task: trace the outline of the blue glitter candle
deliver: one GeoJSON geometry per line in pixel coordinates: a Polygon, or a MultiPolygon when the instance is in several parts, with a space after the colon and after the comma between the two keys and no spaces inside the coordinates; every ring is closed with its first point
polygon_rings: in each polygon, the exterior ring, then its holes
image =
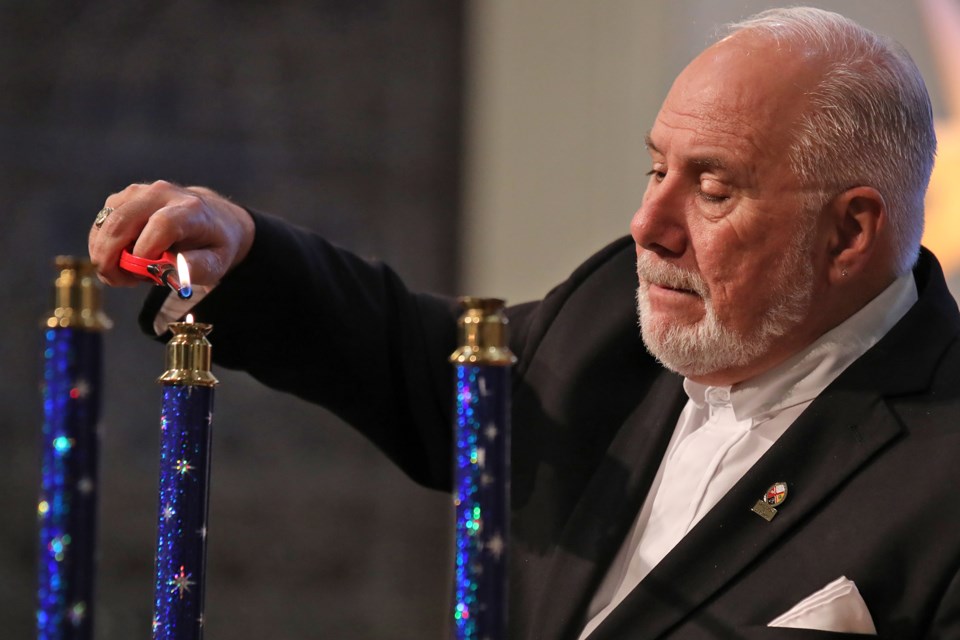
{"type": "Polygon", "coordinates": [[[37,637],[42,640],[82,640],[92,638],[96,532],[98,439],[97,424],[99,419],[102,357],[102,331],[111,324],[100,308],[100,290],[90,262],[61,255],[55,263],[59,273],[55,283],[55,307],[44,328],[44,378],[41,384],[44,414],[41,443],[41,488],[37,511],[39,522],[37,637]]]}
{"type": "Polygon", "coordinates": [[[210,461],[210,435],[216,379],[210,372],[211,347],[206,338],[212,327],[207,324],[186,322],[170,324],[173,337],[167,345],[167,370],[158,380],[163,386],[161,421],[157,548],[155,570],[153,636],[154,640],[182,640],[202,638],[204,622],[204,589],[210,461]]]}
{"type": "Polygon", "coordinates": [[[510,509],[510,371],[515,358],[506,346],[506,319],[503,313],[503,300],[463,298],[465,310],[459,321],[461,346],[451,357],[455,371],[454,478],[455,529],[454,604],[453,617],[454,637],[458,640],[507,640],[507,555],[510,509]]]}

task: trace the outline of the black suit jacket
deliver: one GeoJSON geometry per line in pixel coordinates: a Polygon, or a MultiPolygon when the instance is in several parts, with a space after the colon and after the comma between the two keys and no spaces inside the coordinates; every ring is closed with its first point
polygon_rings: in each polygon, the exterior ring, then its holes
{"type": "MultiPolygon", "coordinates": [[[[842,574],[857,583],[882,638],[960,638],[960,351],[957,346],[960,317],[934,257],[925,251],[914,273],[921,299],[886,336],[835,380],[731,490],[662,561],[591,636],[599,640],[671,638],[842,638],[847,634],[768,628],[765,624],[842,574]],[[752,505],[778,480],[789,483],[790,494],[771,523],[751,512],[752,505]]],[[[554,640],[576,638],[586,621],[587,606],[641,507],[685,400],[679,377],[661,368],[641,345],[634,306],[635,258],[632,241],[624,237],[595,255],[541,301],[510,308],[511,344],[520,361],[514,370],[511,572],[511,638],[554,640]]],[[[369,437],[416,481],[443,490],[451,488],[450,414],[453,403],[452,378],[446,359],[455,347],[456,303],[448,299],[409,292],[389,268],[334,248],[319,237],[257,214],[257,237],[249,255],[196,310],[199,317],[216,325],[215,359],[223,366],[245,369],[266,384],[327,406],[369,437]],[[268,344],[260,338],[250,308],[266,309],[291,329],[268,344]]],[[[143,323],[150,324],[163,293],[155,294],[144,309],[143,323]]]]}

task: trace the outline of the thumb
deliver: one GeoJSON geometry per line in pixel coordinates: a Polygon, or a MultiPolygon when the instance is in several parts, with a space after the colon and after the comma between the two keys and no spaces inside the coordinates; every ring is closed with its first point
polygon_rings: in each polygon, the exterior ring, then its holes
{"type": "Polygon", "coordinates": [[[182,251],[181,253],[186,260],[191,284],[211,286],[220,282],[227,270],[227,263],[221,249],[203,248],[182,251]]]}

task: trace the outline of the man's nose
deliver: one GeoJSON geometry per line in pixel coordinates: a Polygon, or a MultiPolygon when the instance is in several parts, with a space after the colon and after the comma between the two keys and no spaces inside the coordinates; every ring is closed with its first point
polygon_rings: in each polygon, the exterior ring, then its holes
{"type": "Polygon", "coordinates": [[[688,237],[684,216],[684,205],[681,192],[669,183],[669,177],[660,183],[649,187],[640,207],[633,216],[631,223],[631,234],[638,248],[642,248],[655,253],[661,257],[681,257],[687,249],[688,237]]]}

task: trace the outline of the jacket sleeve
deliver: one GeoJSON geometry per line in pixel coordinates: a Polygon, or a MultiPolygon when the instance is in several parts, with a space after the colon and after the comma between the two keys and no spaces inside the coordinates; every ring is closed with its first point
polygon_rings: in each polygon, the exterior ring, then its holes
{"type": "MultiPolygon", "coordinates": [[[[455,348],[458,307],[454,299],[411,293],[389,267],[337,248],[319,236],[263,214],[254,213],[256,239],[246,260],[229,273],[193,311],[199,321],[211,323],[214,360],[219,366],[246,371],[265,384],[327,408],[367,436],[417,482],[433,488],[448,489],[451,483],[450,430],[453,390],[448,358],[455,348]]],[[[140,316],[140,325],[152,335],[152,322],[167,291],[158,288],[149,296],[140,316]]]]}
{"type": "MultiPolygon", "coordinates": [[[[193,310],[197,320],[215,325],[211,336],[215,363],[226,368],[244,370],[269,387],[292,394],[330,410],[365,435],[415,481],[432,488],[449,491],[452,481],[452,442],[453,378],[448,358],[456,347],[456,321],[461,312],[455,299],[410,292],[392,270],[381,262],[365,260],[333,245],[317,235],[267,215],[252,212],[256,226],[255,241],[246,259],[226,276],[193,310]]],[[[611,260],[633,250],[628,238],[623,238],[597,253],[543,300],[507,308],[512,348],[520,360],[514,371],[515,390],[543,337],[573,291],[611,260]]],[[[153,335],[153,321],[168,291],[157,287],[144,304],[139,321],[144,331],[153,335]]],[[[527,439],[537,439],[532,424],[514,424],[514,430],[524,430],[527,439]]]]}

